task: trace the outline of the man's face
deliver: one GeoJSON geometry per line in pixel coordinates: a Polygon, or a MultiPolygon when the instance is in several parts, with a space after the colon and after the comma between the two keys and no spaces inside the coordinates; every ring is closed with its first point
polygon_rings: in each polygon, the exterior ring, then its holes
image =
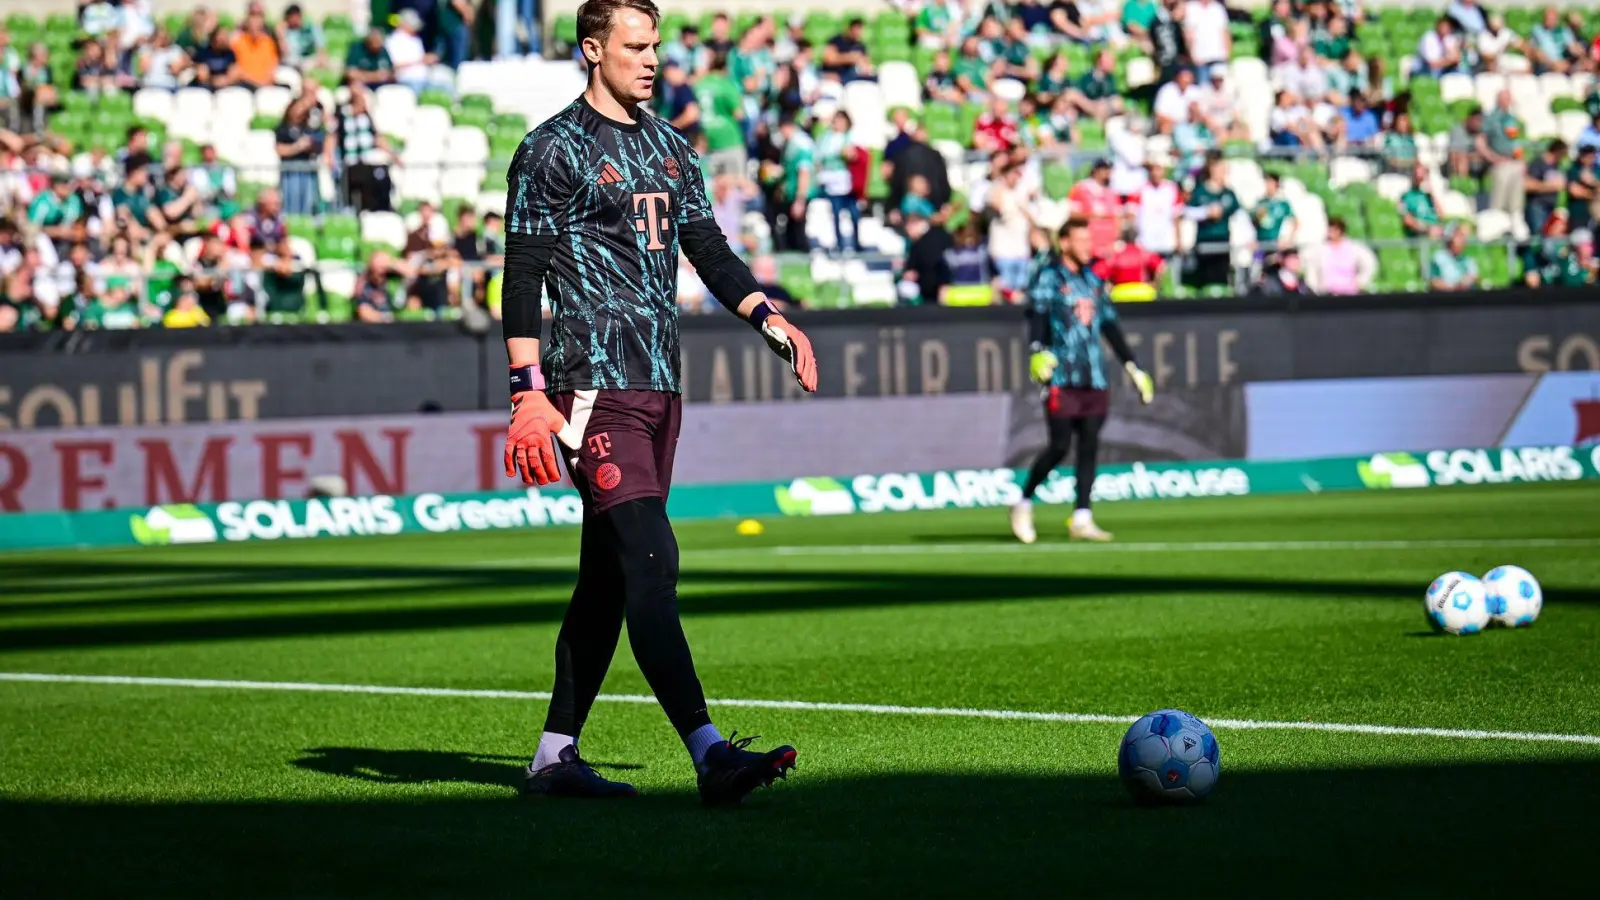
{"type": "Polygon", "coordinates": [[[1103,73],[1113,73],[1115,70],[1116,60],[1114,55],[1109,52],[1103,51],[1098,56],[1096,62],[1096,67],[1103,73]]]}
{"type": "Polygon", "coordinates": [[[1181,90],[1185,90],[1192,86],[1194,82],[1194,75],[1189,69],[1180,69],[1176,77],[1175,82],[1181,90]]]}
{"type": "Polygon", "coordinates": [[[1449,240],[1449,246],[1452,253],[1459,256],[1464,250],[1467,242],[1465,231],[1458,228],[1451,236],[1449,240]]]}
{"type": "Polygon", "coordinates": [[[1085,227],[1072,228],[1062,241],[1062,246],[1067,257],[1080,264],[1085,264],[1093,258],[1093,244],[1089,229],[1085,227]]]}
{"type": "Polygon", "coordinates": [[[592,36],[584,40],[584,56],[594,67],[604,85],[619,100],[635,103],[647,101],[652,96],[658,64],[656,51],[659,35],[655,24],[648,15],[633,9],[623,8],[614,13],[613,26],[603,45],[592,36]]]}
{"type": "Polygon", "coordinates": [[[1102,165],[1095,168],[1091,173],[1094,181],[1103,186],[1108,185],[1110,178],[1110,168],[1102,165]]]}
{"type": "Polygon", "coordinates": [[[74,244],[71,249],[69,256],[70,262],[76,267],[82,268],[89,260],[89,252],[87,246],[82,244],[74,244]]]}
{"type": "Polygon", "coordinates": [[[1279,190],[1279,182],[1275,179],[1266,179],[1264,182],[1264,192],[1267,197],[1275,197],[1279,190]]]}
{"type": "Polygon", "coordinates": [[[1554,29],[1557,25],[1559,21],[1559,14],[1556,8],[1552,7],[1548,7],[1543,11],[1542,22],[1546,29],[1554,29]]]}
{"type": "Polygon", "coordinates": [[[680,42],[687,48],[695,48],[699,43],[699,36],[697,30],[686,30],[680,33],[680,42]]]}
{"type": "Polygon", "coordinates": [[[290,28],[297,29],[303,26],[303,14],[299,11],[295,11],[285,16],[285,24],[290,28]]]}
{"type": "Polygon", "coordinates": [[[458,232],[463,233],[468,233],[475,232],[477,227],[475,213],[471,211],[464,211],[460,216],[458,220],[458,232]]]}
{"type": "Polygon", "coordinates": [[[375,52],[383,46],[383,34],[376,29],[372,29],[365,37],[364,44],[369,51],[375,52]]]}
{"type": "Polygon", "coordinates": [[[258,205],[261,213],[270,216],[275,216],[281,208],[281,198],[277,192],[268,190],[262,192],[258,199],[258,205]]]}

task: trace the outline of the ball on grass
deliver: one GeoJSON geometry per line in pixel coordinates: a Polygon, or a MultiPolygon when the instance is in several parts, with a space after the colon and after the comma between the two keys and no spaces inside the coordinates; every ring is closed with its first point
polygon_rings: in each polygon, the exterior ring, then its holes
{"type": "Polygon", "coordinates": [[[746,536],[756,536],[764,533],[764,527],[759,521],[752,519],[747,519],[742,521],[738,524],[736,529],[738,534],[746,536]]]}

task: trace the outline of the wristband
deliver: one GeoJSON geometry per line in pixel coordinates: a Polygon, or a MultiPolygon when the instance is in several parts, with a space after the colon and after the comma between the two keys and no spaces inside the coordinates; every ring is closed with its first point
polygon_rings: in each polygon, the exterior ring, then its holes
{"type": "Polygon", "coordinates": [[[772,315],[779,314],[768,300],[763,299],[751,312],[748,319],[749,324],[759,332],[765,320],[772,315]]]}
{"type": "Polygon", "coordinates": [[[510,369],[510,392],[512,396],[529,391],[543,391],[547,385],[538,364],[518,367],[513,365],[510,369]]]}

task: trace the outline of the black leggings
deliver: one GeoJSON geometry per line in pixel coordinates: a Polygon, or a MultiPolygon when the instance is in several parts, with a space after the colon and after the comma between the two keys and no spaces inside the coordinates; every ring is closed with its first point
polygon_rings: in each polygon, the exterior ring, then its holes
{"type": "Polygon", "coordinates": [[[642,498],[621,503],[598,516],[586,518],[582,527],[578,580],[556,642],[556,677],[544,731],[577,737],[597,696],[616,649],[625,618],[635,659],[674,727],[684,737],[710,722],[706,701],[679,618],[676,599],[679,553],[662,498],[642,498]]]}
{"type": "Polygon", "coordinates": [[[1096,472],[1100,431],[1106,420],[1104,416],[1094,417],[1047,417],[1049,443],[1034,461],[1023,490],[1023,498],[1031,500],[1036,490],[1065,458],[1072,444],[1073,436],[1077,436],[1076,475],[1076,498],[1075,509],[1089,509],[1091,492],[1096,472]]]}

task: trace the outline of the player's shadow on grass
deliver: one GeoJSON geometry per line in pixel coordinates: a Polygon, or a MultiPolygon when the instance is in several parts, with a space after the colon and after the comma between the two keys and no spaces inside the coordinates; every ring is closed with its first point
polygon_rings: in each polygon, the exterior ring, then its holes
{"type": "MultiPolygon", "coordinates": [[[[278,795],[247,802],[98,803],[16,800],[0,809],[1,893],[6,896],[321,897],[735,896],[739,897],[974,896],[1118,896],[1176,892],[1185,897],[1581,896],[1591,889],[1592,830],[1581,826],[1600,801],[1593,761],[1333,770],[1233,771],[1226,764],[1217,794],[1202,808],[1149,810],[1134,807],[1111,775],[1049,777],[977,773],[915,773],[831,779],[814,770],[755,796],[740,810],[703,810],[687,782],[679,792],[648,791],[635,801],[521,801],[501,779],[497,757],[474,757],[498,768],[483,775],[495,789],[487,795],[431,795],[400,777],[365,801],[317,801],[278,795]]],[[[271,790],[276,784],[244,782],[246,790],[271,790]]],[[[442,763],[424,759],[420,768],[433,772],[442,763]]]]}
{"type": "MultiPolygon", "coordinates": [[[[410,785],[443,782],[461,782],[513,788],[520,786],[528,758],[454,751],[426,750],[395,750],[371,748],[323,747],[303,750],[304,755],[291,764],[302,769],[371,782],[410,785]]],[[[638,764],[592,762],[597,769],[636,770],[644,768],[638,764]]]]}

